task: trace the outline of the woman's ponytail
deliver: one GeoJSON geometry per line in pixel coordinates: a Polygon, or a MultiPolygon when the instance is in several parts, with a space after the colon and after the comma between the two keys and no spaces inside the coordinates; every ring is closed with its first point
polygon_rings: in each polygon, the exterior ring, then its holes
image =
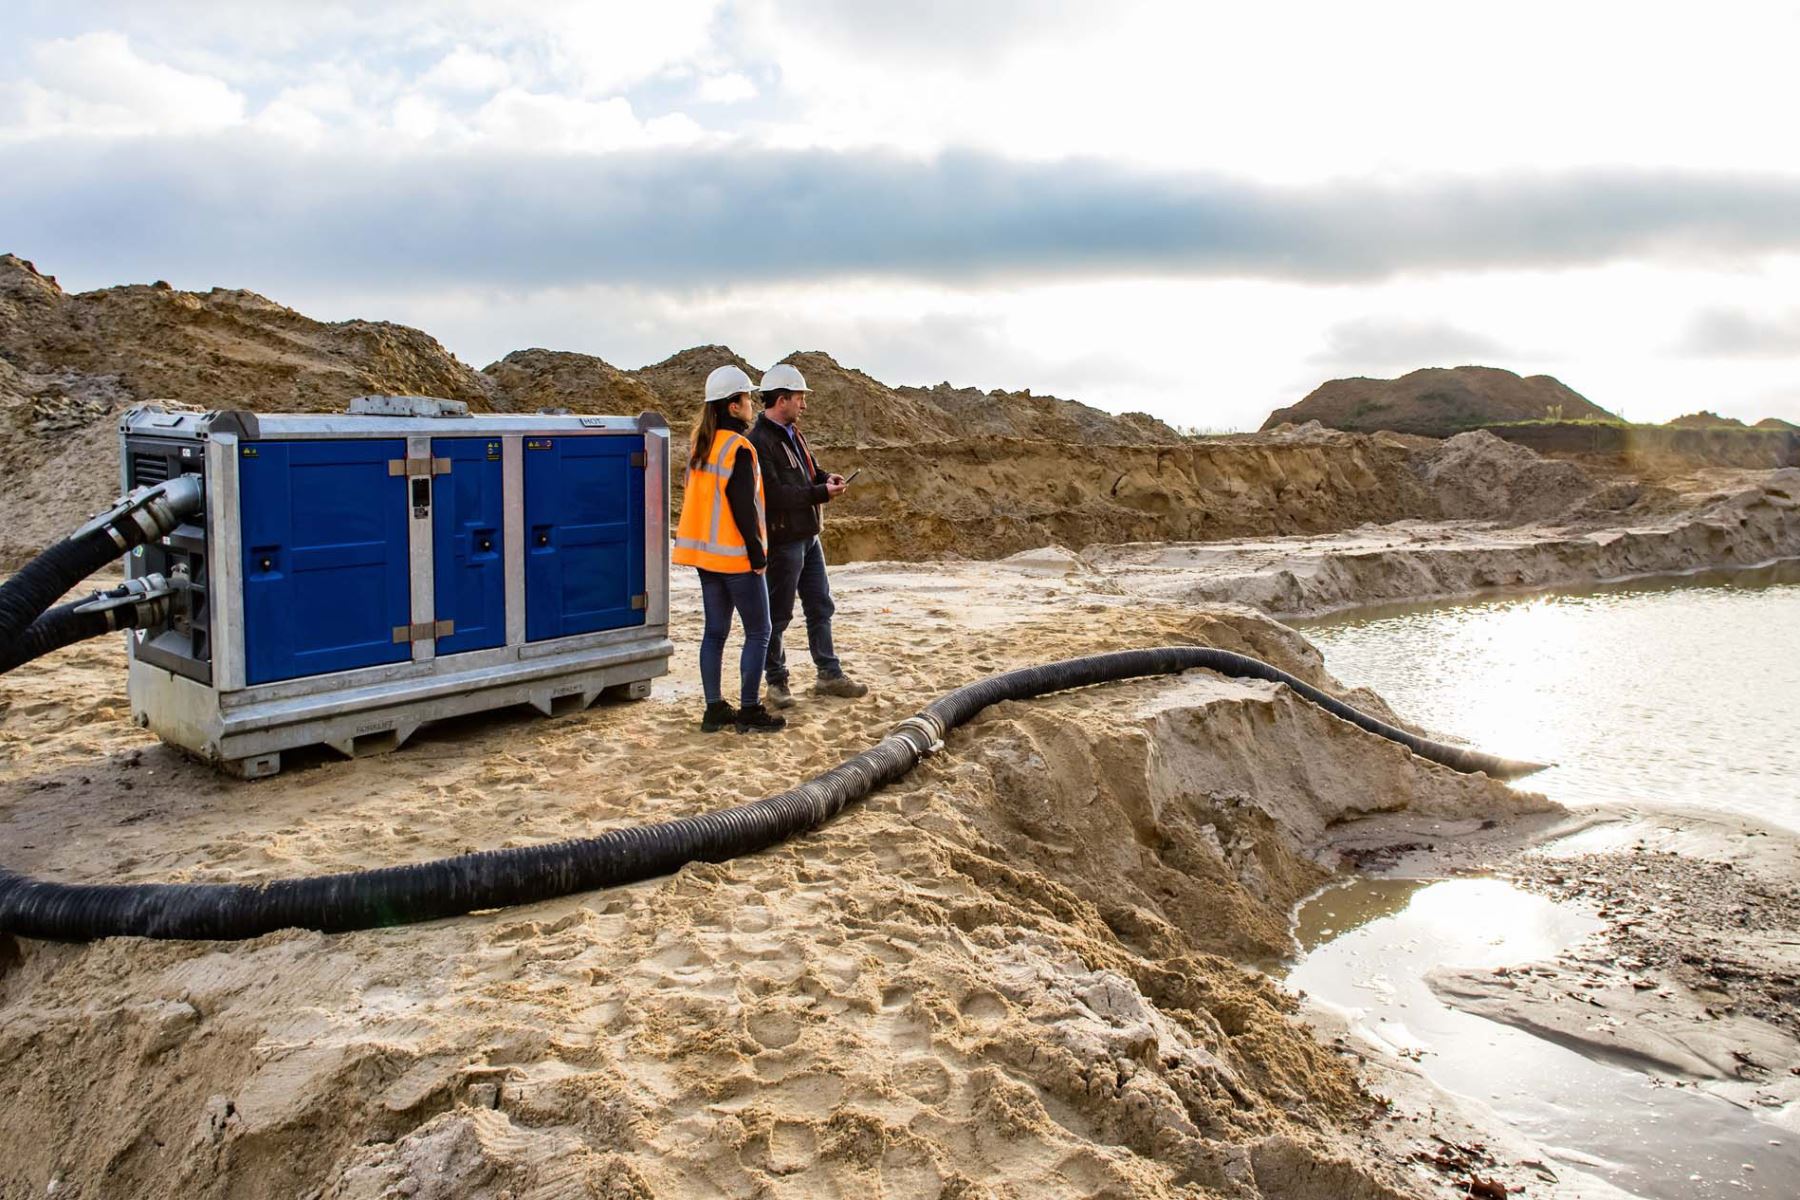
{"type": "Polygon", "coordinates": [[[735,397],[728,397],[722,400],[703,403],[700,416],[693,429],[688,464],[689,470],[696,470],[703,466],[711,453],[714,437],[721,425],[722,417],[735,397]]]}

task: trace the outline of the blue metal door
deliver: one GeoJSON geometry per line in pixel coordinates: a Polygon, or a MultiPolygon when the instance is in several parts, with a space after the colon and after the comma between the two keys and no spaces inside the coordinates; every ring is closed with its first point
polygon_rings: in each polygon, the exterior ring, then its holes
{"type": "Polygon", "coordinates": [[[450,472],[434,477],[433,540],[434,615],[437,621],[453,621],[453,633],[436,638],[435,649],[438,656],[501,646],[505,637],[505,590],[503,544],[503,468],[499,438],[437,438],[431,443],[434,457],[449,460],[450,472]]]}
{"type": "Polygon", "coordinates": [[[526,637],[530,642],[645,623],[645,485],[643,436],[577,435],[526,439],[524,453],[526,556],[526,637]]]}
{"type": "Polygon", "coordinates": [[[410,660],[410,643],[394,641],[394,628],[410,625],[407,478],[389,474],[389,461],[407,457],[402,439],[244,443],[238,450],[243,569],[244,635],[247,681],[256,684],[410,660]]]}

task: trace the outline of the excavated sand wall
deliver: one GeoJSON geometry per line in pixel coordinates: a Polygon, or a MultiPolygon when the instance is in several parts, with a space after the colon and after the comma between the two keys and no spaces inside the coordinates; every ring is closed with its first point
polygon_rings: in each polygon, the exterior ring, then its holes
{"type": "Polygon", "coordinates": [[[1663,470],[1715,466],[1767,469],[1800,466],[1800,433],[1778,430],[1650,427],[1586,423],[1549,423],[1545,424],[1486,426],[1487,431],[1547,456],[1592,458],[1612,461],[1630,468],[1663,470]]]}
{"type": "MultiPolygon", "coordinates": [[[[1759,483],[1668,522],[1571,536],[1519,537],[1472,545],[1410,543],[1389,548],[1324,553],[1299,557],[1275,568],[1250,566],[1240,573],[1224,570],[1125,581],[1127,586],[1162,599],[1197,603],[1231,601],[1248,604],[1278,616],[1306,616],[1365,605],[1467,595],[1493,589],[1537,589],[1636,576],[1680,573],[1702,567],[1747,566],[1800,555],[1800,470],[1784,470],[1759,483]]],[[[1103,551],[1091,556],[1100,571],[1130,573],[1130,566],[1115,567],[1117,553],[1103,551]]]]}
{"type": "Polygon", "coordinates": [[[831,560],[917,560],[948,555],[991,559],[1051,543],[1076,548],[1098,543],[1207,539],[1251,535],[1325,531],[1436,513],[1435,501],[1408,467],[1409,451],[1362,437],[1339,444],[1201,441],[1179,446],[1080,445],[992,438],[914,447],[820,449],[820,458],[832,471],[863,471],[848,493],[828,510],[825,547],[831,560]]]}

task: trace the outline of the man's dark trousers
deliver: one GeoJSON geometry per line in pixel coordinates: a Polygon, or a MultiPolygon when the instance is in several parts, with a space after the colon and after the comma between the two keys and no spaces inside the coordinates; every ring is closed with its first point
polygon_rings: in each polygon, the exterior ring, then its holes
{"type": "Polygon", "coordinates": [[[820,678],[831,678],[842,674],[842,667],[832,644],[831,619],[836,609],[830,591],[820,539],[816,535],[803,541],[772,545],[769,549],[766,577],[769,593],[772,629],[766,658],[766,678],[770,683],[786,686],[789,678],[783,636],[792,621],[796,596],[800,601],[805,618],[809,650],[820,678]]]}

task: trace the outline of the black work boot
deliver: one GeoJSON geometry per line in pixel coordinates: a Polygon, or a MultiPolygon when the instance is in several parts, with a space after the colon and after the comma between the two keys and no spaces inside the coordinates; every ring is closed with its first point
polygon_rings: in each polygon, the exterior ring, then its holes
{"type": "Polygon", "coordinates": [[[774,732],[783,729],[786,724],[786,718],[769,713],[762,703],[741,708],[736,715],[735,727],[737,732],[741,734],[749,732],[774,732]]]}
{"type": "Polygon", "coordinates": [[[727,702],[721,700],[708,703],[704,713],[701,725],[702,732],[718,732],[734,724],[738,716],[736,710],[727,702]]]}

